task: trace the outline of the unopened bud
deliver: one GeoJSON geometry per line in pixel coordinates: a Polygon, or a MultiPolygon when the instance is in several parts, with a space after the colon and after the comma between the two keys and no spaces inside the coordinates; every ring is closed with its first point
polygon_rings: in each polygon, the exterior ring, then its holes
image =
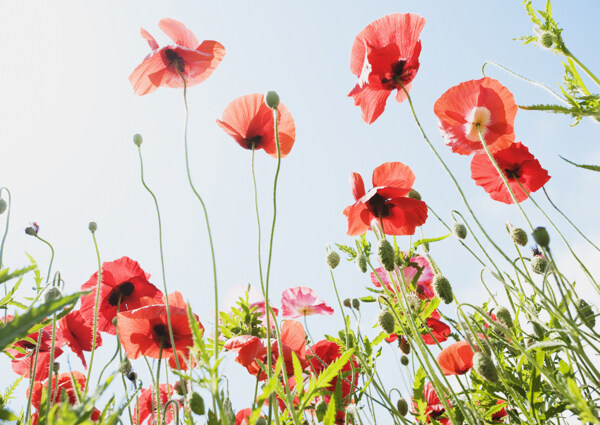
{"type": "Polygon", "coordinates": [[[447,278],[440,274],[434,276],[432,285],[435,293],[444,303],[449,304],[453,301],[453,293],[452,288],[447,278]]]}
{"type": "Polygon", "coordinates": [[[360,306],[360,302],[357,298],[353,298],[352,301],[352,306],[353,308],[358,310],[360,306]]]}
{"type": "Polygon", "coordinates": [[[587,302],[582,299],[579,299],[576,304],[579,315],[582,320],[589,328],[593,328],[595,325],[595,315],[593,310],[591,306],[587,302]]]}
{"type": "Polygon", "coordinates": [[[351,301],[350,298],[345,298],[343,301],[343,305],[346,307],[350,308],[352,304],[351,305],[351,301]]]}
{"type": "Polygon", "coordinates": [[[404,354],[408,355],[410,352],[411,348],[409,342],[403,337],[401,337],[398,344],[400,349],[404,354]]]}
{"type": "Polygon", "coordinates": [[[535,334],[538,339],[543,340],[545,336],[545,330],[543,326],[537,322],[533,321],[531,323],[535,334]]]}
{"type": "Polygon", "coordinates": [[[406,416],[408,412],[408,405],[405,399],[402,398],[397,401],[397,409],[401,416],[406,416]]]}
{"type": "Polygon", "coordinates": [[[466,226],[462,223],[455,222],[452,229],[452,233],[459,239],[465,239],[467,235],[467,230],[466,226]]]}
{"type": "Polygon", "coordinates": [[[413,189],[411,189],[407,195],[407,197],[414,199],[420,200],[422,199],[420,193],[417,191],[413,189]]]}
{"type": "Polygon", "coordinates": [[[543,248],[548,248],[550,240],[549,235],[545,227],[536,227],[532,233],[533,238],[538,245],[543,248]]]}
{"type": "Polygon", "coordinates": [[[395,256],[394,249],[389,241],[383,239],[378,242],[378,257],[380,261],[384,267],[386,271],[393,271],[395,264],[395,256]]]}
{"type": "Polygon", "coordinates": [[[112,322],[113,326],[117,326],[118,320],[117,316],[115,316],[112,320],[112,322]]]}
{"type": "Polygon", "coordinates": [[[141,134],[135,134],[133,137],[133,141],[136,146],[140,147],[143,141],[141,134]]]}
{"type": "Polygon", "coordinates": [[[482,377],[486,380],[492,383],[498,381],[498,375],[497,370],[491,358],[480,352],[476,352],[473,357],[473,367],[476,372],[482,377]]]}
{"type": "Polygon", "coordinates": [[[538,40],[541,45],[545,48],[551,48],[554,43],[555,39],[554,35],[550,32],[549,31],[545,31],[538,36],[538,40]]]}
{"type": "Polygon", "coordinates": [[[127,374],[127,379],[134,383],[136,382],[137,378],[137,373],[133,371],[132,371],[127,374]]]}
{"type": "Polygon", "coordinates": [[[7,203],[4,199],[0,198],[0,215],[2,214],[6,211],[7,207],[7,203]]]}
{"type": "Polygon", "coordinates": [[[501,324],[507,328],[511,329],[514,326],[513,321],[511,314],[507,308],[503,307],[499,307],[496,312],[495,314],[498,321],[501,324]]]}
{"type": "Polygon", "coordinates": [[[366,273],[367,269],[367,259],[365,255],[361,253],[357,256],[356,261],[357,266],[362,273],[366,273]]]}
{"type": "Polygon", "coordinates": [[[521,246],[526,246],[528,239],[527,233],[522,229],[520,228],[512,228],[510,232],[510,236],[514,243],[521,246]]]}
{"type": "Polygon", "coordinates": [[[119,371],[124,375],[126,375],[130,373],[132,369],[132,367],[131,363],[128,358],[126,358],[120,363],[119,367],[119,371]]]}
{"type": "Polygon", "coordinates": [[[52,286],[47,291],[45,295],[45,300],[46,302],[50,302],[58,300],[62,298],[62,293],[60,289],[58,287],[52,286]]]}
{"type": "Polygon", "coordinates": [[[39,231],[39,225],[38,227],[37,223],[32,223],[31,225],[25,228],[25,233],[28,235],[33,236],[37,236],[37,235],[39,231]]]}
{"type": "Polygon", "coordinates": [[[97,230],[97,223],[92,221],[93,222],[89,222],[88,227],[89,231],[93,233],[97,230]]]}
{"type": "Polygon", "coordinates": [[[406,355],[402,355],[400,359],[402,365],[407,366],[409,364],[409,360],[407,356],[406,355]]]}
{"type": "Polygon", "coordinates": [[[58,373],[60,369],[60,363],[58,362],[54,362],[53,365],[53,371],[54,373],[58,373]]]}
{"type": "Polygon", "coordinates": [[[203,398],[197,392],[194,392],[190,393],[188,401],[189,401],[190,410],[194,413],[198,415],[204,415],[205,413],[205,406],[203,398]]]}
{"type": "Polygon", "coordinates": [[[327,411],[328,406],[326,402],[322,400],[316,404],[315,409],[316,415],[319,422],[322,422],[327,411]]]}
{"type": "Polygon", "coordinates": [[[182,381],[176,381],[174,385],[174,388],[175,392],[179,395],[184,395],[184,388],[181,382],[182,381]]]}
{"type": "Polygon", "coordinates": [[[265,96],[265,103],[268,107],[272,109],[276,109],[280,103],[280,99],[278,95],[275,91],[268,91],[265,96]]]}
{"type": "Polygon", "coordinates": [[[395,327],[395,319],[392,313],[388,310],[382,310],[378,315],[377,320],[380,327],[386,332],[390,334],[394,333],[395,327]]]}
{"type": "Polygon", "coordinates": [[[535,256],[531,259],[530,264],[531,269],[534,273],[543,275],[545,272],[548,266],[548,260],[544,257],[540,255],[536,255],[538,256],[535,256]]]}
{"type": "Polygon", "coordinates": [[[407,303],[407,307],[413,312],[418,314],[421,310],[422,304],[422,300],[416,294],[412,293],[408,293],[406,296],[407,303]]]}
{"type": "Polygon", "coordinates": [[[340,261],[340,255],[329,247],[327,247],[326,261],[328,266],[332,269],[334,269],[339,265],[340,261]]]}

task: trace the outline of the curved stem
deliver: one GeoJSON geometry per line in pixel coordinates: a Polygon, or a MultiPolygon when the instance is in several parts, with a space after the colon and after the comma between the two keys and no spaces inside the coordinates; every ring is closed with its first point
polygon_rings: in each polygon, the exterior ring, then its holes
{"type": "MultiPolygon", "coordinates": [[[[0,187],[0,195],[3,189],[8,193],[8,207],[6,212],[7,214],[4,233],[0,245],[0,270],[3,266],[3,260],[4,246],[9,226],[10,215],[11,205],[12,204],[11,199],[11,194],[7,187],[0,187]]],[[[7,290],[5,284],[5,296],[7,290]]]]}
{"type": "Polygon", "coordinates": [[[49,247],[51,251],[51,255],[46,278],[46,282],[45,283],[47,287],[49,280],[49,279],[51,272],[52,267],[55,254],[54,248],[53,247],[49,242],[42,238],[37,235],[35,235],[36,238],[44,243],[49,247]]]}
{"type": "Polygon", "coordinates": [[[102,280],[102,269],[101,260],[98,247],[97,241],[95,237],[95,232],[91,232],[93,239],[97,260],[98,270],[98,282],[96,288],[96,294],[94,310],[93,323],[92,346],[90,358],[90,364],[87,373],[86,385],[85,386],[84,395],[87,394],[90,381],[91,373],[93,364],[97,341],[97,329],[98,313],[99,305],[100,291],[102,280]]]}
{"type": "Polygon", "coordinates": [[[574,61],[600,88],[600,81],[585,65],[581,62],[565,47],[564,52],[565,56],[566,56],[574,61]]]}

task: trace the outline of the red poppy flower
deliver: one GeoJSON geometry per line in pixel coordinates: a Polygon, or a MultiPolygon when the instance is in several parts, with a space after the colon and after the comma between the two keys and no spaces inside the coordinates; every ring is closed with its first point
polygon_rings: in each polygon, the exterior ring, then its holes
{"type": "MultiPolygon", "coordinates": [[[[14,372],[26,378],[31,379],[33,374],[34,381],[42,381],[48,378],[50,362],[52,342],[52,326],[49,325],[37,332],[28,335],[26,339],[20,340],[14,343],[11,347],[4,350],[14,358],[11,362],[11,366],[14,372]],[[41,333],[41,339],[38,352],[38,357],[35,371],[32,371],[33,363],[35,363],[35,353],[40,331],[41,333]]],[[[56,332],[54,346],[54,356],[55,360],[64,351],[60,348],[65,344],[60,331],[57,327],[56,332]]],[[[7,323],[15,318],[11,315],[6,315],[7,323]]]]}
{"type": "MultiPolygon", "coordinates": [[[[322,340],[309,347],[308,352],[308,356],[312,372],[316,376],[324,370],[342,355],[340,346],[334,342],[326,340],[322,340]]],[[[358,371],[359,365],[357,361],[353,359],[344,365],[337,376],[342,377],[341,386],[341,393],[344,400],[349,396],[353,389],[356,389],[358,381],[358,371]],[[353,367],[355,372],[352,373],[353,367]]],[[[338,384],[338,377],[335,377],[326,389],[334,394],[338,384]]]]}
{"type": "MultiPolygon", "coordinates": [[[[93,331],[93,324],[85,320],[79,310],[75,310],[60,320],[59,325],[64,341],[81,360],[85,368],[87,368],[87,364],[82,351],[91,351],[92,347],[93,331]]],[[[96,348],[102,345],[102,341],[100,332],[97,332],[96,339],[96,348]]]]}
{"type": "MultiPolygon", "coordinates": [[[[418,255],[409,259],[409,264],[415,265],[409,265],[403,269],[404,278],[407,284],[410,284],[417,275],[416,288],[417,293],[423,298],[432,299],[435,295],[432,288],[432,283],[434,274],[428,260],[424,256],[418,255]]],[[[393,291],[393,288],[391,284],[392,280],[394,281],[397,290],[399,291],[400,287],[397,281],[395,272],[391,275],[394,279],[390,279],[389,273],[382,267],[380,267],[371,272],[371,281],[375,287],[381,287],[381,281],[386,286],[388,290],[393,291]]],[[[400,269],[396,266],[396,273],[400,274],[400,269]]]]}
{"type": "Polygon", "coordinates": [[[400,162],[387,162],[377,167],[373,172],[372,180],[374,188],[365,194],[365,189],[362,177],[357,173],[351,173],[350,183],[354,197],[355,203],[345,208],[344,213],[348,219],[348,235],[355,236],[365,233],[370,227],[371,221],[375,219],[382,222],[383,230],[388,235],[413,235],[416,227],[424,224],[427,218],[427,205],[422,201],[407,197],[415,180],[415,176],[409,167],[400,162]]]}
{"type": "MultiPolygon", "coordinates": [[[[427,419],[427,423],[430,423],[431,419],[434,419],[438,422],[443,425],[447,425],[451,423],[450,419],[447,417],[440,417],[445,414],[445,405],[441,401],[435,391],[431,382],[426,382],[424,389],[424,399],[427,404],[426,411],[427,419]]],[[[413,401],[413,407],[415,410],[417,409],[415,404],[413,401]]],[[[451,407],[449,399],[448,403],[451,407]]]]}
{"type": "MultiPolygon", "coordinates": [[[[156,397],[156,389],[151,386],[150,388],[142,389],[139,398],[135,404],[133,417],[135,425],[139,425],[147,421],[148,425],[155,423],[156,397]]],[[[169,400],[174,391],[172,386],[168,384],[160,384],[159,389],[161,404],[161,408],[164,409],[164,407],[169,400]]],[[[176,405],[179,410],[182,406],[178,403],[172,403],[166,415],[166,423],[171,423],[174,418],[173,410],[176,405]]],[[[161,412],[161,418],[163,418],[162,411],[161,412]]]]}
{"type": "Polygon", "coordinates": [[[183,23],[171,18],[164,18],[159,21],[159,28],[169,36],[175,44],[160,48],[154,38],[145,30],[141,29],[142,38],[146,39],[152,51],[132,73],[129,78],[136,95],[143,95],[154,92],[158,87],[164,87],[179,88],[183,87],[182,75],[188,87],[201,83],[209,77],[219,64],[225,55],[225,48],[218,42],[205,40],[200,44],[195,36],[183,23]]]}
{"type": "MultiPolygon", "coordinates": [[[[503,418],[509,415],[506,411],[505,407],[502,407],[502,409],[492,415],[492,420],[498,422],[503,422],[503,418]]],[[[506,406],[506,401],[502,400],[497,400],[497,405],[501,404],[505,404],[506,406]]]]}
{"type": "Polygon", "coordinates": [[[237,412],[234,425],[248,425],[252,413],[252,409],[250,408],[246,408],[237,412]]]}
{"type": "Polygon", "coordinates": [[[349,94],[354,100],[354,104],[361,107],[363,120],[370,125],[383,113],[387,99],[392,91],[397,89],[396,99],[399,103],[404,101],[407,97],[401,85],[409,90],[419,68],[419,56],[421,49],[420,34],[425,24],[425,19],[415,14],[401,14],[397,13],[385,16],[373,22],[363,29],[354,40],[351,55],[351,70],[359,79],[358,83],[349,94]]]}
{"type": "MultiPolygon", "coordinates": [[[[102,278],[98,311],[97,326],[98,330],[104,332],[115,335],[115,327],[112,322],[117,315],[117,311],[122,312],[139,308],[148,303],[149,301],[142,299],[146,297],[158,303],[162,301],[163,295],[155,286],[148,281],[149,276],[141,268],[137,262],[127,257],[123,257],[115,261],[102,263],[102,278]]],[[[91,290],[91,292],[81,298],[81,313],[84,319],[93,326],[96,292],[98,281],[97,271],[86,283],[82,285],[82,290],[91,290]]]]}
{"type": "Polygon", "coordinates": [[[472,80],[462,83],[447,90],[436,102],[434,106],[434,111],[439,121],[438,125],[443,137],[454,153],[467,155],[483,149],[479,136],[478,125],[480,126],[484,138],[491,152],[508,147],[515,140],[513,123],[518,109],[511,92],[497,81],[491,78],[485,77],[479,80],[472,80]]]}
{"type": "MultiPolygon", "coordinates": [[[[243,335],[228,339],[224,346],[226,350],[237,352],[236,362],[247,368],[249,373],[256,376],[260,374],[260,380],[266,379],[266,375],[262,371],[259,362],[265,366],[267,363],[267,338],[261,339],[257,337],[249,335],[243,335]]],[[[293,363],[291,353],[294,352],[298,358],[303,369],[308,365],[305,353],[306,349],[305,331],[301,323],[293,320],[286,320],[281,327],[281,337],[284,361],[286,368],[287,374],[293,374],[293,363]]],[[[277,341],[272,337],[271,342],[272,365],[274,366],[279,356],[279,350],[277,341]]]]}
{"type": "Polygon", "coordinates": [[[283,291],[281,303],[282,303],[283,317],[296,318],[315,314],[330,315],[334,314],[334,310],[318,297],[312,288],[305,287],[295,287],[293,288],[289,288],[283,291]]]}
{"type": "MultiPolygon", "coordinates": [[[[277,157],[277,148],[274,130],[274,120],[273,111],[264,103],[264,95],[255,93],[239,97],[227,105],[223,113],[222,120],[217,120],[217,124],[241,146],[246,149],[262,149],[272,157],[277,157]]],[[[280,157],[285,157],[292,149],[295,139],[295,126],[293,118],[286,106],[280,103],[278,107],[278,126],[280,150],[280,157]]]]}
{"type": "MultiPolygon", "coordinates": [[[[118,329],[119,337],[128,358],[135,359],[143,355],[152,358],[168,358],[170,367],[175,368],[176,364],[170,337],[167,316],[167,308],[165,304],[154,304],[145,306],[134,310],[118,313],[118,329]]],[[[186,309],[187,305],[180,292],[173,292],[169,297],[171,323],[176,350],[180,361],[180,367],[187,367],[187,358],[189,354],[189,348],[194,345],[193,335],[189,323],[186,309]]],[[[200,329],[204,329],[199,321],[200,329]]]]}
{"type": "MultiPolygon", "coordinates": [[[[528,198],[528,194],[536,191],[542,187],[550,178],[547,171],[542,168],[540,164],[523,144],[519,142],[511,145],[507,148],[493,153],[493,157],[504,174],[518,202],[522,202],[528,198]],[[522,189],[521,184],[526,191],[522,189]]],[[[489,194],[492,199],[508,204],[513,204],[513,200],[501,177],[485,152],[474,155],[471,164],[471,175],[477,185],[482,187],[489,194]]]]}
{"type": "Polygon", "coordinates": [[[436,340],[438,344],[447,340],[451,332],[451,330],[449,326],[441,321],[438,311],[434,311],[429,318],[426,319],[426,324],[429,328],[429,332],[425,331],[422,335],[423,341],[428,345],[436,345],[436,340]]]}
{"type": "Polygon", "coordinates": [[[472,359],[474,355],[469,343],[466,341],[461,341],[452,344],[441,351],[437,358],[438,363],[444,375],[461,375],[466,373],[473,367],[472,359]]]}

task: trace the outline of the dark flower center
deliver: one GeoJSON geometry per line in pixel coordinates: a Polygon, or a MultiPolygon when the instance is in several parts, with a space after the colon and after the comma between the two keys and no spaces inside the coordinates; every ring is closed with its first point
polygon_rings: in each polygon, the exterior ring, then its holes
{"type": "Polygon", "coordinates": [[[108,299],[109,304],[113,306],[117,306],[124,298],[132,294],[134,289],[134,285],[130,282],[126,281],[113,290],[110,295],[108,299]]]}
{"type": "Polygon", "coordinates": [[[390,78],[382,78],[382,84],[388,84],[392,83],[392,86],[399,82],[403,82],[408,79],[409,75],[409,71],[405,70],[406,60],[402,59],[392,65],[391,72],[385,75],[390,78]]]}
{"type": "Polygon", "coordinates": [[[374,216],[378,218],[386,218],[389,214],[389,209],[385,202],[387,201],[379,194],[375,194],[374,196],[369,199],[368,204],[369,209],[374,216]]]}
{"type": "Polygon", "coordinates": [[[253,147],[253,145],[255,149],[260,147],[260,144],[262,140],[262,135],[258,135],[248,138],[245,139],[247,143],[247,149],[252,149],[253,147]]]}
{"type": "Polygon", "coordinates": [[[172,66],[181,73],[183,73],[185,69],[185,64],[183,58],[177,54],[177,52],[171,49],[166,49],[165,51],[165,55],[170,65],[172,66]]]}
{"type": "Polygon", "coordinates": [[[504,172],[506,176],[509,180],[517,180],[522,176],[522,172],[519,166],[514,167],[516,168],[510,169],[504,169],[504,172]]]}
{"type": "Polygon", "coordinates": [[[167,326],[161,323],[153,326],[154,339],[160,343],[163,349],[167,349],[172,347],[170,340],[170,337],[167,326]]]}

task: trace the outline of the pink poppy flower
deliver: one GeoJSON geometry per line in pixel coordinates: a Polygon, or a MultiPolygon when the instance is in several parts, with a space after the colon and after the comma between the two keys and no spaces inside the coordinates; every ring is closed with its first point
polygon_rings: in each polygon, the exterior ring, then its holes
{"type": "MultiPolygon", "coordinates": [[[[403,272],[406,283],[409,285],[421,270],[421,272],[417,279],[416,286],[417,284],[417,293],[428,299],[432,299],[435,295],[432,288],[432,283],[434,274],[428,260],[424,256],[418,255],[409,259],[409,263],[413,263],[417,266],[410,265],[404,268],[403,272]]],[[[375,269],[375,272],[371,272],[371,281],[375,287],[381,287],[380,280],[386,286],[388,290],[393,291],[392,282],[388,272],[382,267],[375,269]]],[[[397,290],[401,290],[394,273],[393,278],[397,290]]],[[[396,273],[400,274],[400,269],[396,266],[396,273]]]]}
{"type": "Polygon", "coordinates": [[[164,18],[159,21],[159,28],[169,36],[175,44],[159,48],[158,43],[145,29],[141,28],[141,35],[148,43],[152,51],[132,73],[129,78],[136,95],[143,95],[154,92],[158,87],[182,88],[184,84],[182,78],[184,78],[188,87],[201,83],[209,77],[221,61],[225,54],[225,48],[217,41],[205,40],[200,44],[195,36],[183,23],[171,18],[164,18]]]}
{"type": "Polygon", "coordinates": [[[312,289],[307,287],[295,287],[286,289],[282,295],[282,313],[283,317],[295,318],[314,314],[333,315],[334,310],[318,297],[312,289]]]}

